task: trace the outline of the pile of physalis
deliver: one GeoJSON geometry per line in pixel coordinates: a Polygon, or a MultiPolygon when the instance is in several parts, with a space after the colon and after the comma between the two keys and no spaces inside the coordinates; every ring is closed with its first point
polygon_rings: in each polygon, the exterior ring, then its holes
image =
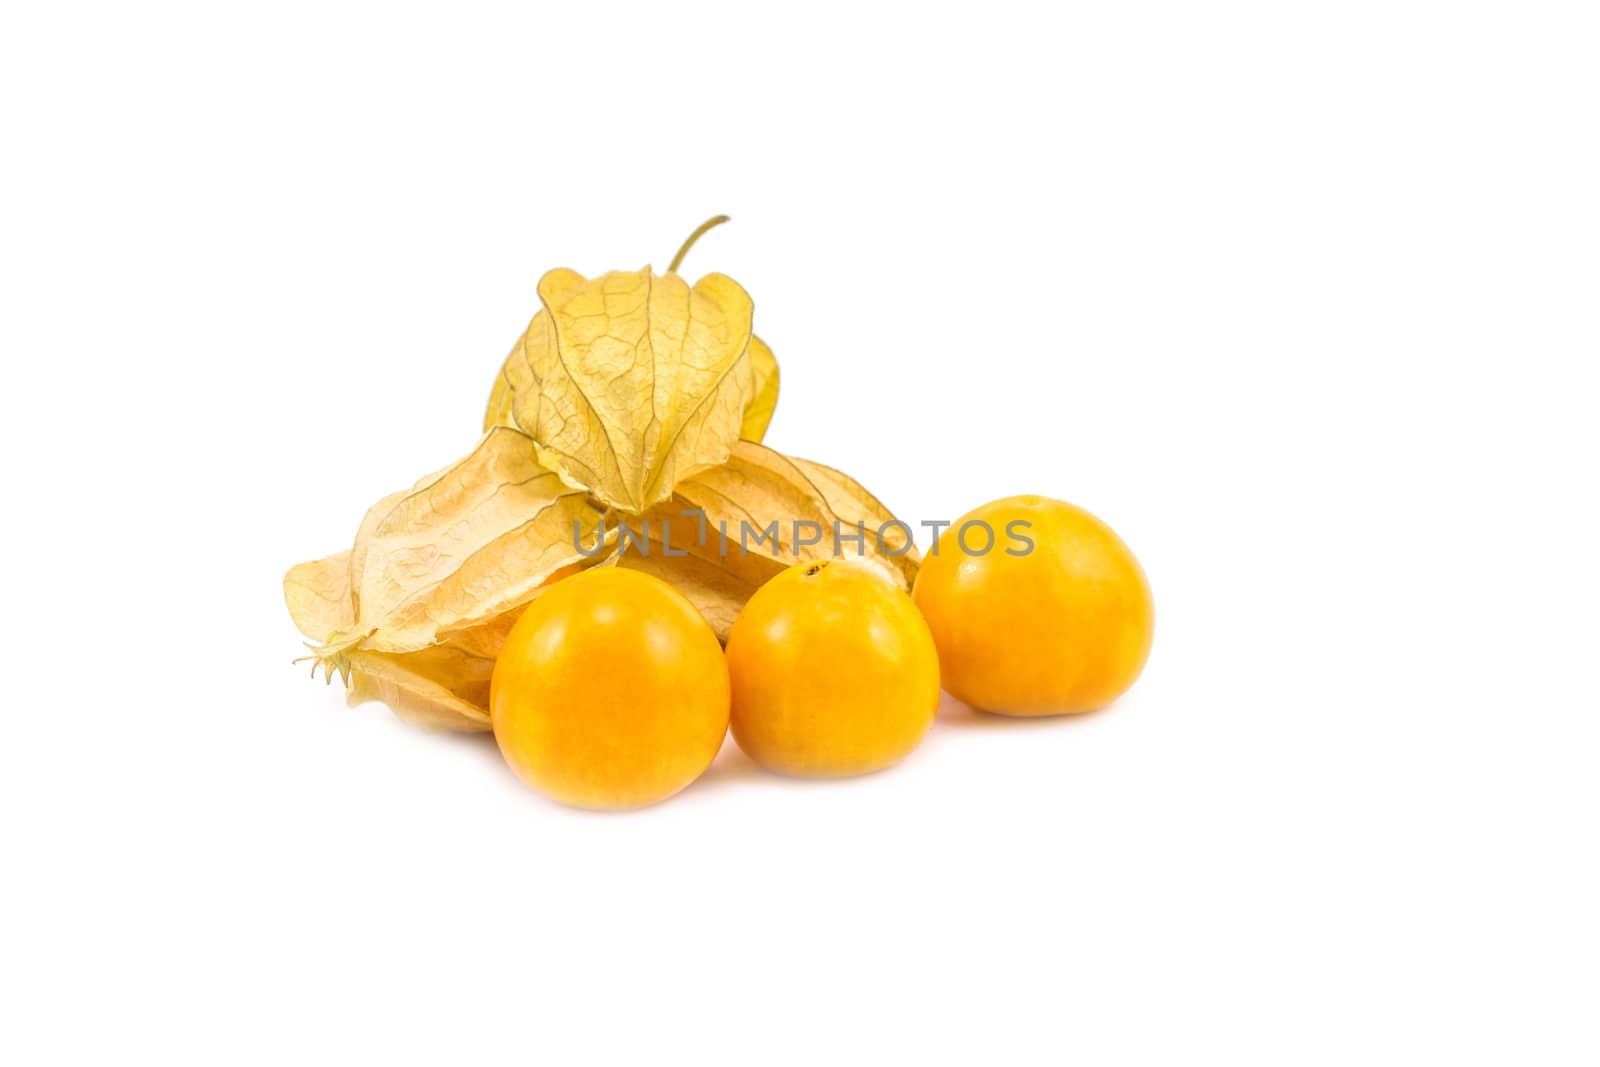
{"type": "Polygon", "coordinates": [[[689,784],[711,763],[728,732],[762,766],[800,776],[864,773],[899,761],[927,732],[943,686],[970,705],[1009,715],[1057,714],[1102,706],[1131,685],[1147,656],[1152,628],[1149,590],[1137,563],[1111,530],[1079,508],[1038,496],[996,501],[952,524],[923,568],[908,527],[844,472],[760,444],[777,403],[779,375],[773,352],[752,333],[752,299],[733,279],[713,272],[691,285],[676,273],[687,250],[720,216],[694,231],[663,275],[647,269],[588,278],[556,268],[538,282],[541,307],[504,362],[490,397],[481,440],[466,457],[369,507],[349,550],[290,569],[283,584],[293,622],[310,640],[312,669],[344,680],[352,703],[381,699],[404,718],[432,728],[494,732],[508,763],[528,783],[566,804],[625,809],[659,801],[689,784]]]}

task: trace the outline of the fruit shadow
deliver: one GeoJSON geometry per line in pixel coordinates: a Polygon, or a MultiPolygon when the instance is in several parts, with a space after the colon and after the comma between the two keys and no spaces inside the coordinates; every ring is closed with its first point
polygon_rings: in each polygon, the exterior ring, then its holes
{"type": "MultiPolygon", "coordinates": [[[[592,810],[562,804],[523,784],[505,762],[492,733],[438,732],[440,742],[467,753],[468,758],[482,759],[490,770],[514,785],[516,793],[527,803],[571,817],[604,820],[651,812],[672,804],[672,798],[638,809],[592,810]]],[[[737,747],[730,734],[710,767],[697,779],[685,788],[684,792],[698,794],[707,788],[714,790],[729,785],[741,787],[747,783],[774,779],[774,775],[764,771],[737,747]]]]}
{"type": "Polygon", "coordinates": [[[690,787],[696,794],[717,790],[731,786],[741,786],[751,783],[784,779],[763,769],[741,750],[730,733],[725,738],[721,750],[708,768],[690,787]]]}
{"type": "MultiPolygon", "coordinates": [[[[787,786],[824,787],[831,783],[850,782],[851,778],[805,778],[782,775],[764,769],[742,751],[729,732],[717,756],[705,772],[685,789],[685,793],[701,794],[730,788],[737,789],[766,786],[780,788],[787,786]]],[[[502,775],[509,781],[517,783],[517,778],[505,763],[491,733],[441,732],[435,734],[440,742],[466,754],[467,758],[480,759],[495,773],[502,775]]],[[[590,811],[565,806],[526,789],[518,782],[518,789],[535,801],[567,813],[604,818],[629,812],[590,811]]],[[[655,805],[641,810],[647,811],[661,805],[655,805]]]]}
{"type": "Polygon", "coordinates": [[[940,700],[936,713],[935,728],[952,728],[961,730],[1016,731],[1052,728],[1067,728],[1071,725],[1099,719],[1104,713],[1104,709],[1084,713],[1040,716],[1011,716],[992,713],[976,709],[958,700],[947,692],[941,691],[940,700]]]}
{"type": "MultiPolygon", "coordinates": [[[[820,788],[852,782],[871,775],[837,778],[811,778],[783,775],[764,769],[740,749],[730,732],[711,765],[685,792],[702,795],[723,790],[755,787],[788,788],[793,787],[820,788]]],[[[1050,728],[1065,729],[1071,724],[1100,718],[1102,711],[1073,715],[1033,717],[1016,717],[993,714],[975,709],[942,691],[934,723],[934,729],[1009,731],[1038,730],[1050,728]]],[[[441,744],[448,745],[515,781],[515,775],[507,768],[491,733],[459,733],[440,731],[436,735],[441,744]]],[[[602,817],[616,813],[581,811],[546,801],[552,807],[579,814],[602,817]]]]}
{"type": "MultiPolygon", "coordinates": [[[[470,758],[480,759],[501,771],[515,777],[505,763],[501,755],[493,733],[485,731],[481,732],[440,730],[429,731],[441,745],[454,747],[458,750],[468,753],[470,758]]],[[[418,729],[409,724],[401,723],[411,729],[418,729]]]]}
{"type": "Polygon", "coordinates": [[[890,772],[894,765],[864,774],[833,776],[814,776],[790,775],[763,768],[740,749],[730,733],[713,764],[690,787],[694,792],[713,791],[727,787],[746,788],[753,786],[779,788],[826,789],[830,787],[847,788],[860,781],[890,772]]]}

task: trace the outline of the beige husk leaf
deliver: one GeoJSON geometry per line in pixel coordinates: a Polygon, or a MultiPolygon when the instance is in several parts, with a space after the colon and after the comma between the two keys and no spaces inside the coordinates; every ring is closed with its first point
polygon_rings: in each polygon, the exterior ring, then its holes
{"type": "Polygon", "coordinates": [[[744,427],[746,411],[764,390],[775,392],[770,354],[752,359],[752,301],[742,288],[728,276],[710,273],[691,286],[674,273],[659,275],[647,268],[633,272],[610,272],[590,280],[566,268],[547,272],[537,286],[543,306],[506,360],[486,414],[486,423],[509,422],[533,437],[540,461],[573,487],[581,487],[608,506],[634,515],[669,497],[675,484],[686,476],[724,462],[744,427]]]}
{"type": "Polygon", "coordinates": [[[410,653],[396,654],[357,651],[349,653],[347,700],[352,706],[371,700],[383,701],[403,720],[426,728],[467,732],[482,732],[490,730],[489,691],[494,659],[474,656],[445,644],[410,653]]]}
{"type": "Polygon", "coordinates": [[[328,638],[328,643],[388,652],[411,652],[437,642],[440,634],[471,628],[528,602],[541,584],[563,568],[586,560],[576,545],[582,531],[593,531],[601,515],[581,491],[568,488],[555,474],[539,466],[526,436],[506,427],[489,432],[474,452],[442,476],[398,501],[371,530],[361,571],[352,571],[357,624],[351,631],[328,638]]]}
{"type": "Polygon", "coordinates": [[[612,272],[590,280],[566,268],[549,271],[537,285],[542,306],[504,361],[492,388],[482,427],[512,426],[535,438],[542,462],[610,507],[635,514],[668,498],[675,481],[725,460],[736,437],[760,442],[775,411],[779,390],[778,364],[770,348],[751,333],[752,301],[736,281],[713,273],[689,287],[678,274],[679,265],[700,237],[729,218],[723,214],[707,220],[684,241],[663,276],[650,271],[612,272]]]}
{"type": "MultiPolygon", "coordinates": [[[[537,411],[538,383],[532,374],[526,355],[526,333],[513,348],[495,378],[483,421],[483,431],[499,426],[518,426],[513,414],[513,396],[520,397],[524,409],[537,411]]],[[[747,352],[755,387],[740,422],[739,438],[759,442],[763,439],[775,410],[779,394],[780,374],[777,361],[769,346],[752,334],[747,352]]],[[[527,332],[533,333],[544,328],[539,320],[547,313],[540,310],[527,332]]]]}
{"type": "Polygon", "coordinates": [[[618,565],[647,572],[668,581],[694,603],[723,641],[744,603],[760,585],[793,562],[859,554],[904,588],[909,589],[921,559],[904,525],[897,525],[893,514],[857,482],[833,468],[789,457],[755,442],[740,441],[726,464],[681,481],[672,499],[628,524],[628,531],[618,537],[618,565]]]}
{"type": "MultiPolygon", "coordinates": [[[[409,653],[385,653],[353,648],[323,660],[313,656],[314,669],[325,668],[329,681],[338,673],[347,685],[347,701],[352,706],[371,700],[383,701],[402,719],[427,728],[478,733],[490,729],[489,686],[495,661],[509,631],[527,605],[523,605],[480,625],[442,635],[441,643],[409,653]]],[[[286,581],[293,616],[308,636],[317,629],[339,625],[339,616],[350,602],[349,569],[335,564],[349,561],[349,552],[294,567],[286,581]]],[[[580,569],[576,564],[556,573],[535,592],[534,599],[554,582],[580,569]]],[[[602,564],[615,557],[610,547],[602,564]]]]}
{"type": "MultiPolygon", "coordinates": [[[[395,654],[349,650],[324,660],[313,656],[313,674],[318,667],[325,669],[330,682],[335,672],[342,675],[352,705],[372,699],[382,700],[408,721],[432,728],[467,731],[488,729],[488,683],[495,659],[479,650],[441,645],[411,653],[395,654]]],[[[322,559],[296,565],[285,578],[285,595],[295,624],[310,638],[347,630],[353,625],[354,611],[350,569],[351,552],[347,550],[322,559]]]]}
{"type": "Polygon", "coordinates": [[[857,482],[833,468],[783,455],[760,444],[777,404],[780,371],[771,350],[751,333],[752,301],[732,279],[712,273],[690,287],[675,272],[685,252],[720,216],[693,233],[663,276],[646,269],[585,278],[570,270],[551,270],[538,283],[542,307],[504,362],[485,411],[483,439],[467,457],[370,507],[349,550],[292,567],[284,579],[285,598],[297,627],[311,640],[313,669],[343,676],[351,703],[381,699],[407,720],[443,730],[488,730],[490,677],[510,629],[527,605],[550,585],[588,567],[618,565],[656,575],[682,591],[724,640],[741,608],[759,586],[792,562],[858,553],[908,590],[921,560],[904,525],[857,482]]]}
{"type": "Polygon", "coordinates": [[[776,407],[779,395],[780,377],[778,363],[770,348],[758,337],[752,335],[748,351],[755,382],[755,391],[744,412],[739,436],[745,440],[760,443],[764,437],[776,407]]]}
{"type": "Polygon", "coordinates": [[[285,598],[297,627],[311,640],[313,667],[344,676],[353,701],[377,696],[408,717],[439,727],[487,729],[487,680],[511,619],[547,584],[606,556],[609,546],[590,558],[577,548],[593,546],[601,513],[579,492],[537,463],[531,440],[512,428],[491,429],[468,457],[408,490],[385,497],[365,515],[352,549],[293,567],[284,579],[285,598]]]}
{"type": "Polygon", "coordinates": [[[589,507],[577,530],[588,557],[575,547],[571,522],[562,530],[542,519],[574,493],[545,497],[551,475],[528,460],[526,439],[515,430],[497,428],[468,459],[406,492],[386,497],[363,522],[354,549],[294,567],[285,578],[286,597],[298,627],[314,640],[317,664],[346,678],[352,703],[379,698],[406,720],[438,729],[488,730],[488,681],[511,625],[543,588],[588,566],[617,565],[649,573],[672,584],[702,612],[722,641],[754,590],[792,562],[858,553],[905,589],[914,581],[920,555],[890,511],[859,483],[831,467],[787,456],[754,442],[738,441],[727,463],[679,482],[672,497],[639,516],[611,515],[602,531],[600,513],[589,507]],[[522,560],[545,561],[531,571],[511,570],[522,560]],[[471,610],[462,609],[464,588],[474,590],[471,610]],[[481,576],[475,583],[462,580],[465,569],[481,576]]]}

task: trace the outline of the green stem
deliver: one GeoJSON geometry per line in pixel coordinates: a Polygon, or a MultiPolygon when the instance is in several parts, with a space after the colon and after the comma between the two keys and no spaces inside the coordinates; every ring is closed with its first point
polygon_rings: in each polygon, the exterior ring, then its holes
{"type": "Polygon", "coordinates": [[[667,273],[675,273],[690,249],[700,237],[713,228],[730,220],[728,215],[718,215],[701,224],[684,242],[670,263],[667,273]]]}

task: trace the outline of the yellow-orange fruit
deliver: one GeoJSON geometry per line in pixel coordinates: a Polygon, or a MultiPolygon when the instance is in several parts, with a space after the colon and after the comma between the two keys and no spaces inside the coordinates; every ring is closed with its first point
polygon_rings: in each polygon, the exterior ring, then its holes
{"type": "Polygon", "coordinates": [[[795,564],[762,586],[747,603],[730,631],[727,653],[733,695],[731,724],[736,743],[757,762],[770,769],[791,775],[829,777],[867,773],[895,763],[917,746],[932,721],[940,698],[937,654],[927,626],[906,593],[870,564],[836,560],[795,564]]]}
{"type": "Polygon", "coordinates": [[[583,808],[624,809],[644,806],[669,797],[697,778],[714,759],[727,732],[730,694],[726,662],[714,632],[691,603],[662,580],[634,571],[602,567],[559,580],[527,608],[508,636],[492,675],[490,700],[493,729],[504,759],[525,782],[558,801],[583,808]]]}
{"type": "Polygon", "coordinates": [[[1153,602],[1146,577],[1130,550],[1109,527],[1084,509],[1042,496],[1017,496],[997,500],[969,512],[941,535],[936,552],[925,557],[912,593],[937,643],[943,686],[952,696],[976,708],[1016,717],[1089,712],[1107,705],[1132,686],[1147,660],[1153,636],[1153,602]]]}

